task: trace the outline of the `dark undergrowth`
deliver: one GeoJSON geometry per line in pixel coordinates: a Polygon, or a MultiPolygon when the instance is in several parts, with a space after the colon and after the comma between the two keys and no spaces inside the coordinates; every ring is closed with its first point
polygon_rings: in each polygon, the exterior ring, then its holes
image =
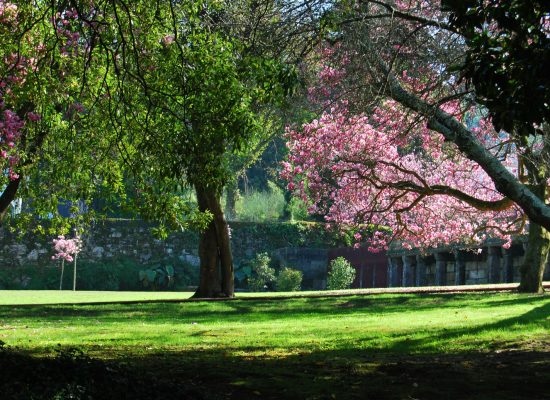
{"type": "Polygon", "coordinates": [[[12,399],[17,400],[54,400],[75,399],[79,400],[108,399],[205,399],[204,390],[193,387],[192,382],[172,382],[160,371],[149,371],[132,368],[123,362],[107,362],[90,358],[80,350],[72,348],[66,349],[58,349],[56,357],[35,357],[2,345],[0,349],[0,398],[4,400],[12,399]]]}
{"type": "Polygon", "coordinates": [[[338,351],[318,352],[281,358],[238,358],[215,352],[163,352],[137,358],[129,358],[115,362],[92,359],[76,349],[58,349],[56,357],[37,357],[5,347],[0,352],[0,393],[2,399],[87,399],[239,399],[360,399],[385,400],[410,399],[437,400],[442,399],[505,400],[522,399],[539,400],[550,399],[550,354],[545,351],[529,351],[510,349],[486,353],[432,356],[378,356],[358,351],[338,351]]]}

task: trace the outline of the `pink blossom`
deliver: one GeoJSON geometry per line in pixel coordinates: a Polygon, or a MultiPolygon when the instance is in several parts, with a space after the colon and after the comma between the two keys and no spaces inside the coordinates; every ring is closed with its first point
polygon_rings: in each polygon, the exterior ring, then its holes
{"type": "MultiPolygon", "coordinates": [[[[508,246],[511,232],[522,232],[525,217],[516,204],[495,212],[480,210],[460,199],[437,189],[447,187],[482,201],[491,202],[503,199],[489,176],[476,164],[462,156],[456,146],[445,142],[441,135],[431,130],[393,100],[382,101],[369,115],[350,113],[344,94],[338,92],[343,74],[334,67],[322,67],[319,73],[319,84],[310,90],[320,104],[330,104],[330,109],[299,129],[287,129],[289,155],[281,176],[288,181],[288,188],[311,205],[308,211],[325,214],[327,222],[343,225],[362,226],[368,223],[381,228],[370,237],[356,236],[356,242],[367,239],[370,250],[385,249],[391,241],[398,240],[404,248],[441,246],[459,242],[477,244],[489,237],[502,239],[508,246]]],[[[476,134],[481,143],[494,152],[498,143],[507,140],[507,136],[495,132],[489,120],[480,119],[476,134]]],[[[442,104],[442,109],[460,119],[468,113],[477,110],[466,110],[455,100],[442,104]]],[[[405,70],[400,78],[403,85],[421,92],[425,86],[405,70]]],[[[517,171],[517,155],[511,151],[502,162],[512,171],[517,171]]]]}
{"type": "Polygon", "coordinates": [[[27,115],[28,119],[33,122],[39,121],[41,119],[41,115],[38,114],[33,112],[28,112],[27,115]]]}
{"type": "Polygon", "coordinates": [[[80,238],[76,237],[72,239],[66,239],[63,235],[59,235],[57,239],[53,239],[54,252],[55,250],[56,254],[51,259],[63,259],[69,262],[73,261],[73,256],[77,254],[81,251],[82,247],[82,242],[80,238]]]}
{"type": "Polygon", "coordinates": [[[173,44],[175,40],[175,35],[171,34],[167,35],[165,35],[162,39],[162,43],[167,46],[173,44]]]}

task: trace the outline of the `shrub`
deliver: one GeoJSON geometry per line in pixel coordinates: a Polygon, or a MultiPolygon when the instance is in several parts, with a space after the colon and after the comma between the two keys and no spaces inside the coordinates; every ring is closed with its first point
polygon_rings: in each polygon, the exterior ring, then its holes
{"type": "MultiPolygon", "coordinates": [[[[183,290],[191,286],[197,286],[199,279],[199,268],[176,258],[171,259],[160,268],[159,263],[149,263],[145,265],[135,260],[128,258],[121,258],[112,260],[105,260],[101,262],[79,261],[76,290],[116,290],[129,291],[152,290],[183,290]],[[154,270],[155,272],[151,282],[147,281],[147,287],[144,287],[143,272],[140,278],[140,272],[140,271],[154,270]],[[156,271],[159,267],[162,271],[156,271]]],[[[45,266],[23,266],[11,268],[0,268],[0,290],[9,289],[54,290],[59,288],[59,279],[60,265],[52,264],[45,266]]],[[[73,276],[72,270],[65,265],[66,270],[63,279],[63,289],[71,289],[73,276]]],[[[151,277],[152,273],[147,276],[151,277]]]]}
{"type": "Polygon", "coordinates": [[[174,283],[174,270],[173,266],[169,265],[165,265],[161,266],[154,266],[148,269],[142,270],[139,271],[139,278],[142,283],[144,288],[149,288],[153,290],[165,290],[173,287],[174,283]]]}
{"type": "Polygon", "coordinates": [[[254,275],[248,278],[248,286],[251,291],[262,291],[270,288],[275,280],[275,270],[269,266],[271,260],[267,253],[259,253],[251,263],[252,271],[254,275]]]}
{"type": "Polygon", "coordinates": [[[346,289],[350,288],[355,278],[356,272],[349,262],[343,257],[339,257],[332,260],[330,264],[330,269],[328,273],[327,289],[331,290],[335,290],[346,289]]]}
{"type": "Polygon", "coordinates": [[[242,221],[259,222],[271,221],[280,219],[284,213],[285,205],[285,201],[283,191],[272,182],[268,182],[269,190],[260,192],[255,191],[248,195],[244,195],[238,199],[235,206],[238,220],[242,221]]]}
{"type": "Polygon", "coordinates": [[[300,271],[284,267],[279,273],[276,280],[276,290],[281,292],[294,291],[300,291],[303,275],[304,274],[300,271]]]}
{"type": "Polygon", "coordinates": [[[290,221],[304,221],[309,219],[308,209],[307,205],[304,201],[297,197],[292,197],[286,207],[287,211],[289,215],[290,221]]]}
{"type": "MultiPolygon", "coordinates": [[[[87,290],[114,291],[119,290],[119,279],[117,268],[118,264],[112,263],[113,264],[98,263],[82,262],[79,267],[76,288],[78,290],[87,290]]],[[[72,269],[67,269],[67,264],[66,266],[63,289],[68,289],[72,288],[72,277],[73,279],[72,269]],[[69,282],[65,281],[69,278],[69,282]]]]}

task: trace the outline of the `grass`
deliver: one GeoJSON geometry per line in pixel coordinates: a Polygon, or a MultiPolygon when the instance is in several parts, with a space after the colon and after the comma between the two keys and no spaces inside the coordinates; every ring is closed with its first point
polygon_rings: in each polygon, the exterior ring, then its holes
{"type": "Polygon", "coordinates": [[[0,290],[0,305],[21,305],[71,303],[75,304],[105,302],[151,301],[160,300],[184,300],[190,298],[193,292],[131,292],[101,291],[37,290],[0,290]]]}
{"type": "MultiPolygon", "coordinates": [[[[511,373],[519,379],[536,381],[530,385],[531,391],[550,379],[550,297],[504,293],[476,294],[386,294],[323,298],[253,299],[218,302],[151,303],[137,304],[0,306],[0,340],[24,354],[40,357],[54,355],[55,349],[77,347],[95,359],[127,362],[134,370],[160,371],[167,376],[206,388],[222,398],[294,398],[459,398],[467,393],[469,398],[490,398],[497,390],[501,399],[518,398],[512,386],[514,378],[498,384],[500,373],[511,373]],[[479,379],[481,375],[486,382],[487,390],[473,390],[473,383],[461,383],[460,379],[479,379]],[[457,384],[429,385],[428,379],[449,379],[451,371],[457,384]],[[517,397],[506,397],[507,390],[517,397]]],[[[97,298],[119,300],[150,298],[151,294],[136,293],[48,292],[40,296],[39,292],[0,292],[0,301],[20,304],[28,296],[30,302],[72,301],[79,302],[97,298]]],[[[154,293],[156,299],[175,298],[173,293],[154,293]]]]}

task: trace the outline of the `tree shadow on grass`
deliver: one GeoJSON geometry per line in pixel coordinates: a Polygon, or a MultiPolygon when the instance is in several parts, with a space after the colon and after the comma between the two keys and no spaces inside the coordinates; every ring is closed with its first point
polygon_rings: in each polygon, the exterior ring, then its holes
{"type": "Polygon", "coordinates": [[[95,360],[70,351],[53,359],[36,358],[12,350],[0,351],[0,392],[4,400],[17,399],[210,399],[370,399],[382,400],[409,399],[438,400],[443,399],[502,400],[523,399],[538,400],[547,399],[547,386],[550,381],[550,361],[548,352],[529,352],[475,353],[431,356],[383,355],[351,348],[346,349],[294,354],[282,357],[252,355],[261,352],[262,348],[251,348],[249,353],[236,355],[229,352],[213,351],[162,351],[139,357],[120,355],[117,363],[95,360]]]}
{"type": "MultiPolygon", "coordinates": [[[[420,351],[429,352],[440,346],[441,343],[450,343],[456,340],[467,340],[468,337],[474,337],[502,331],[524,330],[527,325],[536,325],[548,332],[547,337],[543,339],[548,340],[547,344],[550,351],[550,303],[545,303],[526,312],[518,316],[503,319],[490,323],[467,327],[453,328],[446,328],[439,330],[427,332],[422,338],[412,339],[410,335],[402,334],[402,339],[393,341],[393,344],[388,347],[388,351],[393,352],[416,352],[420,351]]],[[[495,343],[495,346],[502,346],[502,343],[495,343]]]]}
{"type": "Polygon", "coordinates": [[[476,303],[475,298],[486,299],[488,295],[458,294],[416,294],[412,295],[394,295],[384,296],[376,295],[324,298],[302,298],[290,300],[233,300],[224,302],[202,303],[193,302],[169,303],[117,304],[95,305],[57,305],[35,306],[0,306],[0,321],[31,319],[45,322],[77,317],[116,321],[129,312],[133,318],[167,323],[178,320],[187,319],[191,321],[203,322],[224,320],[228,322],[239,321],[244,318],[251,322],[255,321],[279,319],[284,320],[298,319],[304,317],[330,315],[349,316],[358,313],[382,313],[386,314],[407,313],[465,307],[487,308],[491,307],[535,304],[545,298],[538,296],[532,296],[476,303]]]}

